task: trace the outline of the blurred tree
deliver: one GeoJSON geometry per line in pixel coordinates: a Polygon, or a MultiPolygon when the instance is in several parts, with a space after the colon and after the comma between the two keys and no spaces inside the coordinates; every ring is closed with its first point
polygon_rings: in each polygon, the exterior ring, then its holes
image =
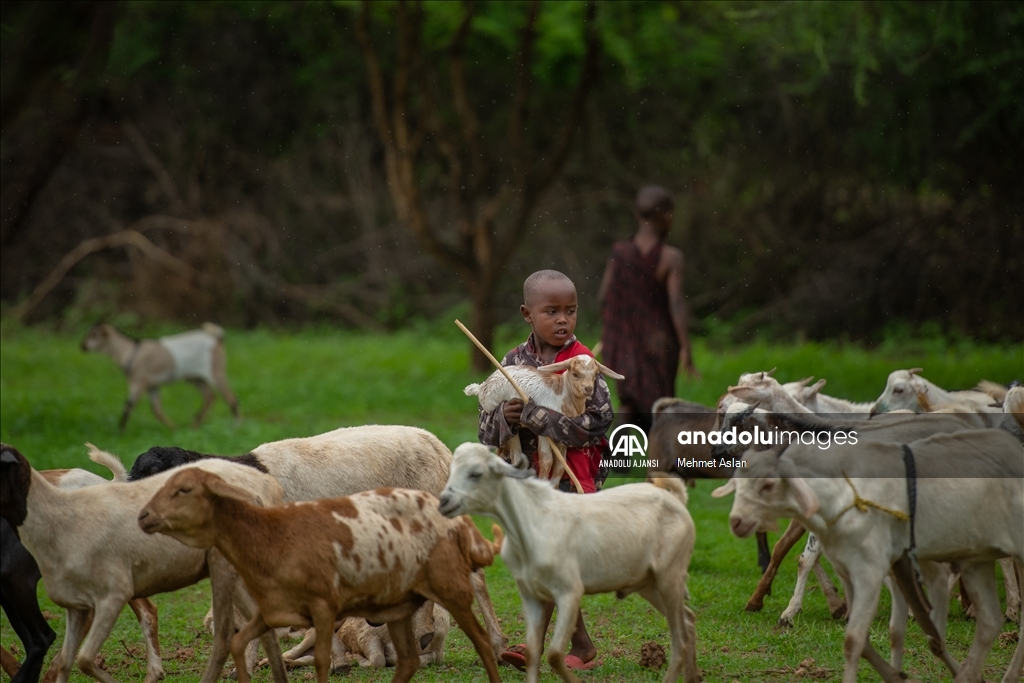
{"type": "MultiPolygon", "coordinates": [[[[457,274],[471,302],[470,328],[487,348],[492,346],[495,322],[493,294],[510,257],[529,236],[529,224],[537,203],[566,162],[575,135],[582,122],[586,100],[596,75],[599,41],[594,28],[595,5],[589,2],[575,21],[579,34],[563,24],[578,8],[564,5],[543,11],[562,14],[549,27],[548,43],[567,39],[568,46],[550,45],[547,65],[536,58],[542,3],[535,1],[523,6],[487,5],[481,17],[479,3],[465,3],[451,31],[451,7],[401,2],[385,6],[363,2],[355,31],[364,55],[375,125],[384,149],[388,188],[398,216],[442,264],[457,274]],[[433,185],[444,185],[444,195],[453,205],[457,223],[452,235],[431,214],[426,197],[433,185]],[[544,66],[575,74],[559,79],[538,77],[544,66]],[[467,75],[468,65],[483,62],[486,68],[467,75]],[[581,54],[575,69],[566,63],[575,52],[581,54]],[[372,18],[387,25],[385,30],[374,31],[372,18]],[[567,98],[560,95],[570,80],[575,80],[567,98]],[[393,40],[395,56],[381,56],[393,40]],[[438,70],[447,65],[447,82],[438,70]]],[[[480,370],[490,367],[486,358],[473,347],[473,366],[480,370]]]]}
{"type": "Polygon", "coordinates": [[[1,23],[15,35],[3,40],[2,61],[4,66],[0,80],[0,127],[6,143],[0,168],[0,246],[6,246],[16,234],[33,199],[74,143],[106,66],[114,30],[116,3],[109,1],[87,2],[4,2],[1,23]]]}

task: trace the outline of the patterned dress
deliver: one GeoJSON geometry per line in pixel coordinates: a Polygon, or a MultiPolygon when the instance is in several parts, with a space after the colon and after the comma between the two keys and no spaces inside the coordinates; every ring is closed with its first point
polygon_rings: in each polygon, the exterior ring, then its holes
{"type": "Polygon", "coordinates": [[[674,396],[680,349],[671,316],[666,285],[657,279],[656,272],[664,245],[660,242],[645,256],[631,240],[614,243],[612,251],[612,269],[603,309],[603,364],[627,378],[617,382],[618,393],[623,402],[631,403],[639,411],[650,412],[653,404],[659,397],[674,396]]]}
{"type": "MultiPolygon", "coordinates": [[[[605,434],[614,419],[609,390],[604,378],[598,376],[593,393],[586,403],[586,410],[582,415],[570,418],[559,412],[539,406],[531,401],[525,405],[522,414],[522,425],[510,425],[505,421],[502,404],[488,413],[479,408],[479,441],[486,445],[501,447],[514,435],[519,434],[524,454],[532,457],[534,469],[537,469],[538,435],[543,435],[569,447],[566,456],[567,463],[579,480],[585,492],[589,493],[600,489],[607,474],[600,466],[602,456],[607,454],[608,448],[605,434]]],[[[546,365],[536,352],[532,333],[527,341],[507,353],[501,365],[523,365],[534,367],[546,365]]],[[[590,350],[573,336],[559,351],[552,362],[559,362],[578,355],[593,355],[590,350]]],[[[559,489],[568,491],[570,481],[566,474],[560,483],[559,489]]]]}

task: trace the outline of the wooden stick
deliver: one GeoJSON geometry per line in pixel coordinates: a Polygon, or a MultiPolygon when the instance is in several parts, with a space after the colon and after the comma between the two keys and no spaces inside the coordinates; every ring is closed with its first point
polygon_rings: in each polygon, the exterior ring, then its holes
{"type": "MultiPolygon", "coordinates": [[[[503,375],[525,403],[530,399],[493,355],[457,318],[455,323],[503,375]]],[[[551,448],[576,488],[579,494],[583,494],[584,490],[578,479],[571,469],[557,445],[550,437],[542,436],[540,438],[547,440],[551,448]]]]}

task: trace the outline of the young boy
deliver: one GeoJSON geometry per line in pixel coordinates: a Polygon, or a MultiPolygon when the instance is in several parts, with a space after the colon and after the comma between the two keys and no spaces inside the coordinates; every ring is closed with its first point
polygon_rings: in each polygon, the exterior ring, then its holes
{"type": "MultiPolygon", "coordinates": [[[[484,444],[501,447],[516,433],[520,435],[524,453],[533,458],[533,468],[537,469],[538,436],[543,435],[568,446],[566,460],[587,494],[597,491],[603,482],[600,464],[603,450],[607,450],[606,432],[613,420],[609,390],[603,378],[598,377],[592,396],[588,399],[585,412],[578,417],[570,418],[553,410],[540,408],[531,401],[525,404],[519,399],[507,401],[488,413],[480,411],[479,440],[484,444]]],[[[594,355],[574,337],[578,306],[575,286],[567,276],[555,270],[543,270],[530,275],[524,283],[521,313],[532,331],[525,342],[506,354],[502,363],[539,367],[580,355],[594,355]]],[[[596,666],[596,649],[587,632],[581,610],[566,663],[571,669],[586,670],[596,666]]],[[[525,667],[525,647],[520,644],[500,655],[504,661],[518,668],[525,667]]],[[[566,475],[558,485],[565,492],[575,491],[566,475]]],[[[545,615],[545,632],[555,606],[548,604],[545,615]]]]}

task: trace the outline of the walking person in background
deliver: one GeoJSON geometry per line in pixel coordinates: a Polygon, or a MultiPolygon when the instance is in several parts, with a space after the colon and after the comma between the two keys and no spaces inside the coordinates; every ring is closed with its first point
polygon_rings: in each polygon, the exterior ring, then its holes
{"type": "Polygon", "coordinates": [[[603,314],[602,344],[604,363],[627,377],[617,383],[622,423],[632,423],[649,432],[652,405],[659,397],[675,396],[675,380],[680,364],[689,375],[698,378],[699,374],[693,364],[687,325],[687,311],[683,288],[684,259],[681,251],[664,243],[672,224],[674,203],[666,189],[657,185],[646,185],[638,191],[634,212],[637,222],[637,231],[631,240],[615,242],[598,292],[603,314]]]}

